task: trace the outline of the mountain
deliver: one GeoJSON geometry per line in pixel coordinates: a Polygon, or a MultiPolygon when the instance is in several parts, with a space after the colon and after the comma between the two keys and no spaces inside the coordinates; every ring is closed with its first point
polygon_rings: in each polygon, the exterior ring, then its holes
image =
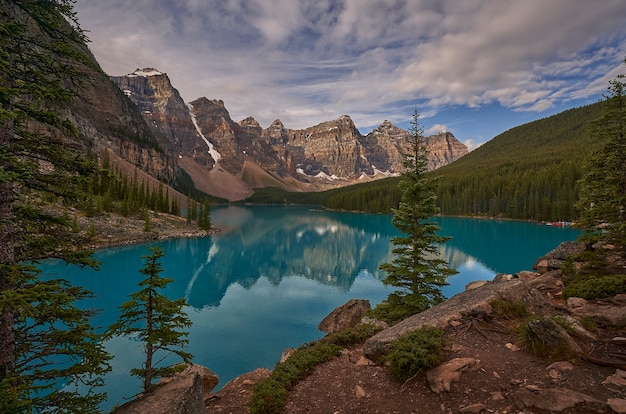
{"type": "MultiPolygon", "coordinates": [[[[196,187],[207,193],[232,200],[242,199],[252,194],[254,188],[276,187],[291,191],[318,191],[399,174],[403,171],[403,154],[410,143],[410,134],[386,121],[364,137],[348,115],[301,130],[288,129],[278,119],[265,129],[251,116],[239,122],[233,121],[223,102],[202,97],[186,104],[165,73],[152,68],[144,68],[124,76],[111,77],[112,81],[135,103],[149,126],[167,140],[166,147],[177,154],[179,164],[191,177],[196,187]]],[[[448,131],[427,137],[427,145],[431,153],[429,167],[433,169],[443,166],[467,154],[467,148],[448,131]]]]}
{"type": "MultiPolygon", "coordinates": [[[[599,118],[602,113],[603,102],[567,110],[558,114],[513,128],[499,135],[460,159],[428,174],[437,177],[436,195],[442,214],[451,215],[494,217],[542,221],[575,221],[579,215],[574,205],[578,199],[578,180],[581,176],[586,158],[603,145],[604,141],[592,136],[588,130],[589,123],[599,118]]],[[[255,194],[254,201],[273,202],[284,199],[292,203],[309,203],[314,202],[332,209],[355,210],[376,213],[388,213],[392,208],[396,208],[399,198],[397,177],[369,183],[358,184],[317,194],[315,199],[270,192],[255,194]]]]}

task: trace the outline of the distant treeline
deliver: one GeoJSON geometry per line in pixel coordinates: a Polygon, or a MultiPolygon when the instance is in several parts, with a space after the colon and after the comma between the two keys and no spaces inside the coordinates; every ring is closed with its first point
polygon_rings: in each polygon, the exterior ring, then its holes
{"type": "MultiPolygon", "coordinates": [[[[596,119],[601,115],[601,103],[568,110],[556,115],[516,127],[498,136],[451,164],[429,173],[430,176],[438,180],[437,198],[442,215],[473,215],[496,216],[518,219],[545,221],[571,221],[577,219],[577,212],[573,207],[579,196],[577,181],[580,177],[582,164],[589,153],[602,145],[590,138],[587,127],[589,121],[596,119]]],[[[247,202],[268,203],[317,204],[329,209],[378,213],[388,213],[398,205],[399,195],[397,188],[398,178],[389,178],[317,193],[291,193],[277,189],[259,189],[247,202]]]]}

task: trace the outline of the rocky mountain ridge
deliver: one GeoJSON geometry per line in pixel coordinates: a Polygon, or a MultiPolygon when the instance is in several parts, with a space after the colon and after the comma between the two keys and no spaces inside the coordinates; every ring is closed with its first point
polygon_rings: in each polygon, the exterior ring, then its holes
{"type": "MultiPolygon", "coordinates": [[[[265,129],[251,116],[239,122],[233,121],[223,102],[202,97],[186,104],[165,73],[152,68],[144,68],[124,76],[110,77],[138,107],[149,126],[165,139],[167,148],[178,157],[180,165],[192,178],[197,188],[214,195],[233,200],[244,198],[256,187],[275,186],[294,191],[314,191],[353,184],[362,180],[371,180],[403,172],[403,154],[410,144],[410,133],[385,121],[380,126],[363,137],[348,115],[301,130],[289,129],[278,119],[265,129]],[[232,183],[228,186],[218,185],[225,182],[232,183]]],[[[429,168],[434,169],[447,164],[468,153],[467,148],[448,131],[425,138],[430,153],[429,168]]]]}

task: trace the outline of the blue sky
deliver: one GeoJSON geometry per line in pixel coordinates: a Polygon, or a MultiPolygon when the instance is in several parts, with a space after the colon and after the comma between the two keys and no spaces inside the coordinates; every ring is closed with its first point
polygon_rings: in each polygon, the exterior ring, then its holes
{"type": "Polygon", "coordinates": [[[447,129],[472,149],[512,127],[598,100],[616,74],[626,72],[626,4],[625,0],[185,0],[77,0],[75,7],[81,26],[89,32],[90,48],[108,75],[122,75],[150,66],[166,73],[187,103],[203,96],[212,99],[222,99],[235,122],[252,115],[265,128],[275,119],[281,119],[287,128],[301,129],[348,114],[364,135],[386,120],[406,129],[415,107],[421,113],[421,124],[428,134],[447,129]]]}

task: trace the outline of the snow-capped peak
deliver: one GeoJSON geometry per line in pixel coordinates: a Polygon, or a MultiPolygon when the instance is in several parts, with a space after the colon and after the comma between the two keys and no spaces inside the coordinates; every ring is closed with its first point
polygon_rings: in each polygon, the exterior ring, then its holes
{"type": "Polygon", "coordinates": [[[129,77],[136,76],[140,76],[145,77],[152,76],[163,75],[163,73],[153,68],[145,68],[141,69],[137,69],[132,73],[128,75],[129,77]]]}

